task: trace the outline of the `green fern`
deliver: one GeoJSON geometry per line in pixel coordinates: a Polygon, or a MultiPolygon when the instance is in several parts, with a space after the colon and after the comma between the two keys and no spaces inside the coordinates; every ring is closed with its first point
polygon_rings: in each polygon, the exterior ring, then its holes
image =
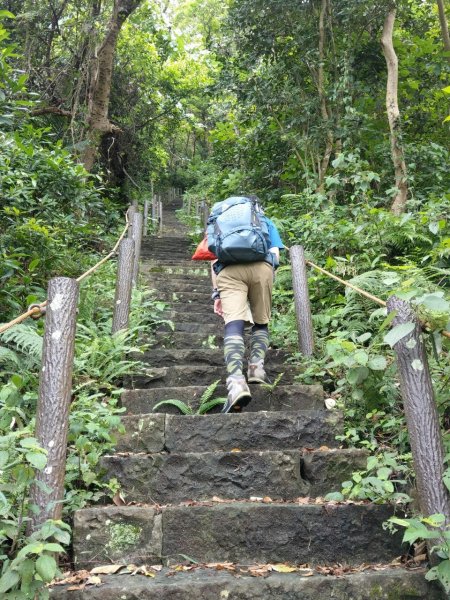
{"type": "Polygon", "coordinates": [[[159,407],[168,405],[169,406],[175,406],[181,413],[186,415],[190,415],[194,414],[192,408],[184,402],[180,400],[176,399],[169,399],[158,402],[153,408],[153,411],[156,411],[159,407]]]}
{"type": "Polygon", "coordinates": [[[30,357],[36,361],[40,361],[42,356],[42,350],[43,340],[34,327],[21,323],[1,334],[1,340],[21,353],[30,357]]]}

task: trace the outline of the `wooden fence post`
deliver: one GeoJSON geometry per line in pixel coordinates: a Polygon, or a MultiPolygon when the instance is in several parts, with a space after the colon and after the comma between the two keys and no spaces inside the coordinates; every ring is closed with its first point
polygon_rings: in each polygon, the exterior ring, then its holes
{"type": "Polygon", "coordinates": [[[290,253],[294,296],[298,333],[299,349],[302,354],[306,356],[312,356],[314,348],[314,341],[312,320],[309,296],[307,274],[304,251],[303,247],[298,244],[290,248],[290,253]]]}
{"type": "Polygon", "coordinates": [[[132,290],[135,247],[135,242],[131,239],[123,239],[120,244],[117,267],[116,286],[114,305],[112,328],[112,333],[128,328],[132,290]]]}
{"type": "Polygon", "coordinates": [[[162,234],[163,230],[163,205],[161,200],[159,200],[159,233],[162,234]]]}
{"type": "Polygon", "coordinates": [[[74,278],[58,277],[50,280],[48,286],[47,304],[42,362],[38,397],[35,435],[39,444],[47,451],[47,463],[44,469],[36,472],[35,481],[30,492],[30,506],[38,507],[39,511],[31,514],[29,530],[34,531],[48,519],[61,519],[63,494],[66,463],[67,443],[69,416],[72,388],[72,376],[79,284],[74,278]]]}
{"type": "Polygon", "coordinates": [[[149,206],[149,202],[147,198],[144,202],[144,212],[143,231],[143,236],[146,237],[148,232],[148,222],[149,206]]]}
{"type": "Polygon", "coordinates": [[[204,230],[206,230],[208,218],[209,216],[209,210],[207,202],[206,203],[206,199],[203,204],[203,217],[202,222],[203,220],[203,226],[204,230]]]}
{"type": "Polygon", "coordinates": [[[129,224],[128,232],[127,234],[129,238],[133,238],[133,217],[136,212],[138,212],[138,208],[133,204],[131,205],[130,205],[127,211],[127,216],[129,224]]]}
{"type": "Polygon", "coordinates": [[[402,396],[412,453],[421,513],[426,516],[437,513],[445,515],[448,523],[450,523],[450,513],[449,494],[443,482],[444,462],[444,452],[439,419],[421,327],[412,309],[408,303],[392,295],[387,302],[388,313],[397,312],[392,322],[393,326],[413,322],[414,328],[410,333],[403,337],[393,346],[396,354],[402,396]]]}
{"type": "Polygon", "coordinates": [[[143,218],[141,213],[138,212],[133,215],[132,238],[134,242],[134,259],[132,275],[133,283],[134,286],[137,286],[139,273],[139,269],[140,257],[142,238],[143,222],[143,218]]]}

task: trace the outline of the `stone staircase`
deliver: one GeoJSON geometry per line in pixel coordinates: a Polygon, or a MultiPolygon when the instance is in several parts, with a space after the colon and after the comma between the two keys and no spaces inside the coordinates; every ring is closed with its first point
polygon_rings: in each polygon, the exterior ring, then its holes
{"type": "Polygon", "coordinates": [[[95,506],[77,511],[74,517],[74,560],[77,569],[89,569],[101,565],[154,565],[149,577],[126,575],[101,575],[102,585],[71,590],[67,587],[53,588],[51,598],[78,600],[114,599],[207,600],[231,599],[340,600],[442,598],[441,592],[425,581],[423,571],[409,571],[398,567],[362,570],[361,565],[389,563],[402,553],[399,535],[393,536],[383,530],[382,524],[392,513],[392,507],[363,503],[347,504],[325,503],[322,497],[350,477],[353,470],[365,467],[365,451],[339,448],[334,438],[343,428],[342,414],[324,409],[322,387],[296,384],[295,371],[282,350],[271,350],[267,362],[270,378],[283,374],[278,384],[272,389],[252,385],[253,399],[243,413],[219,414],[220,407],[205,415],[182,415],[173,407],[164,407],[164,412],[153,412],[154,405],[163,399],[180,399],[196,408],[206,387],[220,378],[215,396],[225,396],[221,319],[213,314],[208,266],[190,262],[191,251],[184,230],[175,217],[176,204],[164,206],[164,236],[144,240],[141,276],[170,307],[164,316],[174,322],[174,331],[163,325],[157,333],[155,345],[144,355],[151,373],[131,378],[131,387],[123,393],[125,434],[118,439],[116,453],[102,459],[107,478],[116,477],[121,484],[126,505],[95,506]],[[338,564],[355,567],[339,576],[317,574],[313,567],[338,564]],[[292,566],[292,572],[276,572],[287,564],[292,566]]]}

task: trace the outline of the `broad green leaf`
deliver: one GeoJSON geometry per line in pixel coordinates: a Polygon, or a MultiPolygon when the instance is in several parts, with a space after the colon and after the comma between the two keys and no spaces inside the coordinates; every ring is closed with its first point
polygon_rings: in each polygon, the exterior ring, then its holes
{"type": "Polygon", "coordinates": [[[397,315],[397,311],[395,310],[391,311],[384,320],[380,327],[380,331],[382,331],[387,328],[397,315]]]}
{"type": "Polygon", "coordinates": [[[355,361],[359,364],[364,366],[367,365],[369,358],[368,354],[364,351],[362,350],[358,350],[358,351],[354,353],[353,357],[355,361]]]}
{"type": "Polygon", "coordinates": [[[357,385],[361,383],[368,377],[369,373],[369,369],[364,366],[360,366],[349,369],[346,375],[347,381],[352,385],[357,385]]]}
{"type": "Polygon", "coordinates": [[[52,542],[50,542],[45,544],[44,548],[46,551],[58,553],[61,552],[65,552],[64,548],[59,544],[52,542]]]}
{"type": "Polygon", "coordinates": [[[46,555],[41,555],[36,562],[36,569],[39,574],[42,578],[44,582],[50,582],[54,577],[56,573],[57,569],[57,565],[55,560],[52,556],[46,555]]]}
{"type": "Polygon", "coordinates": [[[31,465],[35,468],[39,470],[41,470],[46,466],[47,462],[47,458],[44,454],[37,452],[29,452],[26,454],[26,458],[31,465]]]}
{"type": "Polygon", "coordinates": [[[385,357],[380,355],[375,355],[377,356],[374,356],[368,361],[367,366],[369,369],[377,371],[385,370],[387,367],[387,361],[385,357]]]}
{"type": "Polygon", "coordinates": [[[422,298],[420,303],[422,304],[431,311],[446,312],[450,310],[450,303],[443,298],[435,294],[429,294],[422,298]]]}
{"type": "Polygon", "coordinates": [[[328,493],[324,498],[325,501],[333,501],[340,502],[344,501],[344,497],[342,493],[338,492],[331,492],[333,493],[328,493]]]}
{"type": "Polygon", "coordinates": [[[0,594],[4,594],[7,592],[19,582],[20,578],[19,574],[16,570],[12,570],[8,569],[0,578],[0,594]]]}
{"type": "Polygon", "coordinates": [[[36,438],[30,437],[22,439],[19,443],[22,448],[27,448],[29,449],[38,447],[39,445],[36,438]]]}
{"type": "Polygon", "coordinates": [[[410,334],[415,328],[415,323],[411,322],[406,322],[408,323],[403,323],[396,326],[387,334],[384,337],[384,342],[392,347],[393,347],[402,339],[406,336],[410,334]]]}
{"type": "Polygon", "coordinates": [[[443,479],[443,481],[448,490],[450,491],[450,469],[446,469],[444,472],[443,479]]]}

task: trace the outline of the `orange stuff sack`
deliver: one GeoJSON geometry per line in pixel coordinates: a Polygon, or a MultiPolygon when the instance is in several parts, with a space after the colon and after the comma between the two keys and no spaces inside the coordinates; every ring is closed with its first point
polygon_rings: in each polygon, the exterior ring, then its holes
{"type": "Polygon", "coordinates": [[[192,260],[202,260],[207,261],[216,260],[217,257],[208,249],[208,239],[206,236],[199,244],[193,256],[192,255],[192,260]]]}

